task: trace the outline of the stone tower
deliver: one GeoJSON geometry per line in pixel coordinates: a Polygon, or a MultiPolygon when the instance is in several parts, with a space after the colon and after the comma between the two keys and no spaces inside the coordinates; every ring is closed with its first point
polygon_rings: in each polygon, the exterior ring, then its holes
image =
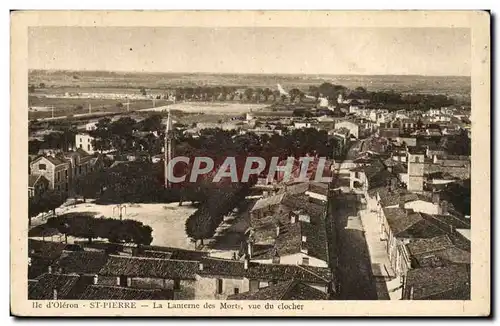
{"type": "Polygon", "coordinates": [[[408,171],[408,177],[407,190],[413,192],[423,192],[424,176],[424,162],[425,152],[412,150],[409,149],[407,157],[408,171]]]}
{"type": "Polygon", "coordinates": [[[165,188],[170,188],[172,184],[168,181],[168,164],[171,160],[173,156],[173,129],[171,117],[170,113],[170,109],[168,112],[167,122],[166,125],[164,143],[164,168],[165,184],[165,188]]]}

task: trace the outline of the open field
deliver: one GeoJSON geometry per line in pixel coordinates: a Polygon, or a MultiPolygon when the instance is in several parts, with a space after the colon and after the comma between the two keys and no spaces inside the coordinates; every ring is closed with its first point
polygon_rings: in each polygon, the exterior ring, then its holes
{"type": "Polygon", "coordinates": [[[43,82],[52,93],[58,88],[63,88],[67,92],[75,91],[81,92],[83,88],[91,88],[117,89],[124,89],[137,93],[140,87],[158,90],[175,87],[211,86],[266,87],[275,88],[278,82],[286,88],[295,87],[305,89],[312,85],[318,86],[324,82],[343,85],[350,88],[354,88],[359,86],[364,87],[370,91],[387,90],[393,89],[398,92],[425,93],[456,95],[470,95],[471,86],[469,77],[455,76],[376,75],[293,75],[237,74],[191,73],[159,73],[84,71],[56,71],[30,70],[29,75],[29,84],[38,85],[43,82]]]}
{"type": "MultiPolygon", "coordinates": [[[[28,103],[29,110],[28,113],[29,119],[38,119],[51,117],[51,107],[54,107],[54,116],[63,116],[71,114],[80,114],[89,112],[89,106],[90,104],[93,112],[126,112],[127,108],[124,101],[119,99],[105,99],[83,98],[65,98],[49,97],[29,96],[28,103]]],[[[151,108],[154,103],[150,100],[129,100],[129,106],[130,110],[138,110],[146,108],[151,108]]],[[[155,100],[155,105],[163,106],[171,102],[166,100],[155,100]]]]}
{"type": "MultiPolygon", "coordinates": [[[[185,234],[185,221],[196,209],[186,203],[184,206],[179,207],[177,203],[168,203],[166,204],[137,204],[127,205],[126,211],[123,211],[123,219],[129,219],[138,221],[150,226],[153,230],[152,234],[153,238],[152,245],[178,247],[176,248],[194,249],[194,245],[185,234]]],[[[118,212],[114,205],[97,205],[93,203],[82,203],[75,206],[67,206],[58,210],[58,214],[74,212],[96,212],[98,216],[102,216],[106,218],[119,218],[118,212]]]]}
{"type": "Polygon", "coordinates": [[[146,109],[142,109],[141,111],[155,111],[178,110],[190,113],[194,113],[233,114],[238,114],[243,113],[250,112],[254,110],[259,110],[269,106],[269,104],[253,104],[249,103],[227,102],[183,102],[181,103],[177,103],[165,106],[146,109]]]}

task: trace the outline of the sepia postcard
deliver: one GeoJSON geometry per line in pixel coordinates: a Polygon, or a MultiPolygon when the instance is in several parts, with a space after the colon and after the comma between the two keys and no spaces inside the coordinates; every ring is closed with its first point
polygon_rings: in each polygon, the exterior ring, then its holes
{"type": "Polygon", "coordinates": [[[13,11],[11,15],[11,315],[18,316],[486,316],[490,315],[490,14],[482,11],[13,11]]]}

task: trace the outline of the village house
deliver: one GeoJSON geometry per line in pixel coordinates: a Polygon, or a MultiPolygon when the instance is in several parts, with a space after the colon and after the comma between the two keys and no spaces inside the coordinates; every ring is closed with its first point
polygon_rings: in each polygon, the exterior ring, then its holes
{"type": "Polygon", "coordinates": [[[337,121],[335,124],[335,129],[339,129],[344,128],[348,130],[350,135],[353,135],[356,139],[359,138],[359,126],[356,122],[347,120],[342,120],[344,121],[337,121]]]}
{"type": "Polygon", "coordinates": [[[401,267],[405,256],[401,247],[416,239],[430,238],[445,235],[451,230],[444,230],[431,221],[423,217],[421,213],[400,207],[394,207],[392,208],[385,208],[382,210],[380,230],[380,239],[386,242],[386,247],[390,263],[393,270],[397,275],[402,276],[407,270],[401,267]]]}
{"type": "Polygon", "coordinates": [[[287,281],[294,280],[301,282],[327,295],[331,293],[331,271],[327,268],[317,268],[308,266],[290,265],[259,264],[251,261],[245,256],[243,261],[212,258],[208,258],[202,259],[199,263],[199,269],[197,274],[196,299],[228,299],[228,297],[242,293],[254,293],[260,290],[279,283],[287,281]]]}
{"type": "Polygon", "coordinates": [[[79,133],[75,135],[75,145],[76,147],[85,151],[90,154],[96,153],[93,145],[94,137],[91,136],[87,133],[79,133]]]}
{"type": "MultiPolygon", "coordinates": [[[[251,257],[252,261],[267,264],[278,264],[293,265],[297,264],[307,266],[328,267],[328,242],[326,234],[325,224],[321,216],[312,216],[302,211],[298,210],[289,212],[289,223],[282,223],[278,222],[275,227],[274,242],[268,249],[260,252],[250,249],[251,257]]],[[[252,242],[248,244],[252,247],[252,242]]]]}
{"type": "Polygon", "coordinates": [[[28,198],[37,197],[43,194],[49,187],[49,182],[43,175],[39,174],[32,174],[28,176],[28,198]]]}
{"type": "Polygon", "coordinates": [[[69,191],[70,183],[71,167],[69,162],[63,158],[57,157],[54,153],[53,155],[41,156],[31,162],[30,165],[31,174],[36,175],[40,175],[46,178],[49,182],[48,187],[49,189],[63,192],[67,193],[69,191]]]}

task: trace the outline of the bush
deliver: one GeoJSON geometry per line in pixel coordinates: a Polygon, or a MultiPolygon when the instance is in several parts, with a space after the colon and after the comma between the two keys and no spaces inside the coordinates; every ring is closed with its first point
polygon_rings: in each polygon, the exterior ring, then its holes
{"type": "Polygon", "coordinates": [[[88,212],[86,213],[69,213],[59,216],[51,218],[47,221],[47,226],[55,228],[63,234],[81,238],[87,238],[90,244],[94,238],[103,238],[116,243],[124,242],[127,243],[134,243],[138,245],[149,245],[152,241],[152,228],[140,222],[133,220],[122,220],[106,218],[95,218],[96,213],[88,212]]]}

